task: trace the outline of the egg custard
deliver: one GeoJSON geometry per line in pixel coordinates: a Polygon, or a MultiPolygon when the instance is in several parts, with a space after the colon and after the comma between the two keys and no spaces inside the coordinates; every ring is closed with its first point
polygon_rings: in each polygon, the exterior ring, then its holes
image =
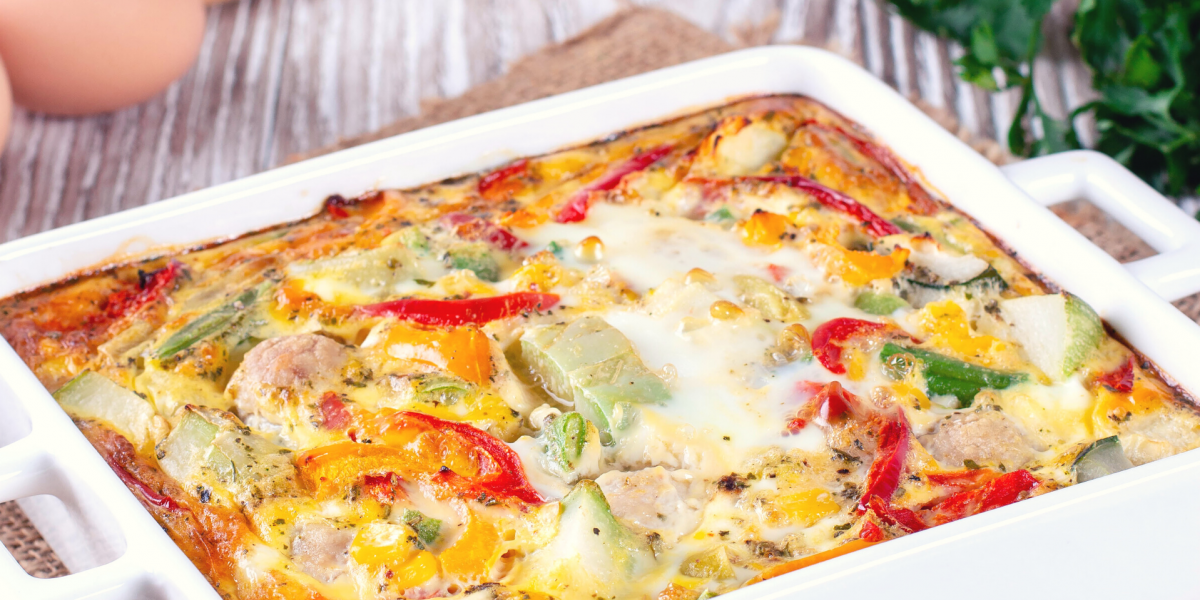
{"type": "Polygon", "coordinates": [[[1149,363],[1111,336],[1087,303],[1040,280],[859,127],[808,98],[776,96],[745,100],[594,143],[415,189],[330,197],[320,215],[220,244],[109,268],[0,302],[0,330],[134,494],[224,597],[233,598],[706,598],[859,549],[1200,446],[1200,422],[1191,399],[1164,381],[1149,363]]]}

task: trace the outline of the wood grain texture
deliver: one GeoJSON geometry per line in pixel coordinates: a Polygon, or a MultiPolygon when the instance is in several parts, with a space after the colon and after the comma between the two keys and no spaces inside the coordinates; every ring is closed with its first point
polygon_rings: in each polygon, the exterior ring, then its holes
{"type": "MultiPolygon", "coordinates": [[[[245,0],[211,7],[200,56],[193,68],[154,100],[112,114],[76,119],[52,118],[17,109],[9,145],[0,157],[0,242],[210,186],[270,168],[288,157],[377,129],[418,112],[424,99],[452,97],[502,74],[516,60],[549,43],[565,40],[629,4],[667,8],[735,45],[804,42],[831,47],[861,60],[871,71],[901,91],[948,110],[972,133],[991,137],[1006,128],[1013,100],[979,91],[955,80],[952,63],[961,50],[915,30],[873,0],[292,0],[245,0]]],[[[1065,43],[1048,45],[1046,57],[1038,63],[1037,80],[1058,113],[1089,95],[1087,73],[1065,43]]]]}

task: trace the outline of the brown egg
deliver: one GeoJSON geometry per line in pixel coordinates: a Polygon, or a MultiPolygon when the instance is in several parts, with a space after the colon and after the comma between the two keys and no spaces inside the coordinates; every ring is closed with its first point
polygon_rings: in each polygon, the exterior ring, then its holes
{"type": "Polygon", "coordinates": [[[0,53],[6,65],[16,103],[34,110],[55,114],[74,115],[113,110],[151,98],[188,70],[197,55],[204,31],[205,8],[199,0],[2,0],[0,4],[0,53]]]}
{"type": "Polygon", "coordinates": [[[0,150],[2,150],[7,140],[11,126],[12,108],[12,94],[7,75],[2,60],[0,60],[0,150]]]}

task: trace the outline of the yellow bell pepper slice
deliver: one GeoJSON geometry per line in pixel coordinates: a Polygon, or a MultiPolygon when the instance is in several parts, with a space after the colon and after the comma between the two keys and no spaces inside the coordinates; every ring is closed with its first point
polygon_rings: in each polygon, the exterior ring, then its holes
{"type": "Polygon", "coordinates": [[[953,300],[948,299],[927,304],[919,313],[918,320],[920,327],[929,335],[930,340],[942,348],[948,348],[958,355],[957,357],[982,366],[1012,367],[1011,347],[1006,343],[994,337],[985,335],[976,335],[972,333],[968,317],[962,307],[953,300]]]}
{"type": "Polygon", "coordinates": [[[351,558],[358,565],[364,566],[375,572],[386,570],[386,577],[390,585],[400,589],[407,589],[421,585],[439,573],[438,559],[430,552],[419,547],[415,533],[407,525],[373,522],[358,531],[351,545],[351,558]]]}
{"type": "Polygon", "coordinates": [[[500,224],[507,227],[524,228],[531,228],[540,225],[548,220],[548,215],[543,211],[538,211],[523,208],[504,213],[500,218],[500,224]]]}
{"type": "Polygon", "coordinates": [[[465,529],[456,542],[438,556],[446,573],[460,576],[464,581],[475,582],[484,580],[491,568],[495,552],[501,542],[499,534],[494,526],[472,511],[460,505],[460,510],[465,513],[465,529]]]}
{"type": "Polygon", "coordinates": [[[780,495],[777,499],[778,506],[787,514],[789,520],[794,524],[810,527],[822,519],[840,510],[840,506],[833,500],[831,493],[826,490],[816,488],[798,492],[780,495]]]}

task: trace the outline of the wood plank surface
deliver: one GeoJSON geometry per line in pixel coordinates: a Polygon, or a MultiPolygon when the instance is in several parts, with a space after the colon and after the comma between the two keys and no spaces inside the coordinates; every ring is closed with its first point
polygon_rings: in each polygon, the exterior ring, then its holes
{"type": "MultiPolygon", "coordinates": [[[[451,97],[503,73],[511,62],[549,43],[567,39],[630,3],[613,0],[245,0],[211,7],[200,57],[191,70],[155,99],[111,114],[67,120],[16,110],[10,142],[0,158],[0,242],[243,177],[278,164],[287,157],[370,131],[419,111],[421,99],[451,97]]],[[[961,50],[914,29],[873,0],[643,0],[632,3],[669,9],[734,44],[805,42],[834,48],[863,61],[868,69],[901,91],[947,110],[972,132],[987,137],[1006,130],[1013,99],[981,92],[956,80],[951,62],[961,50]]],[[[1087,74],[1067,43],[1049,44],[1036,76],[1056,110],[1089,96],[1087,74]]]]}

